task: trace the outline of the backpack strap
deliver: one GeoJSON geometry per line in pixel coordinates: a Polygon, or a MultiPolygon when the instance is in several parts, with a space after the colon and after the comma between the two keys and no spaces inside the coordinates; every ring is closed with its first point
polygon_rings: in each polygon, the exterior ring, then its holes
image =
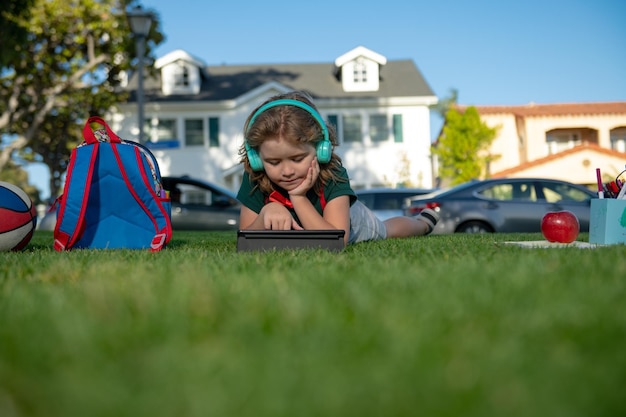
{"type": "MultiPolygon", "coordinates": [[[[132,146],[137,149],[141,152],[147,161],[150,168],[150,173],[154,187],[157,193],[161,197],[165,197],[163,187],[161,181],[161,175],[158,163],[153,153],[144,145],[138,142],[121,139],[121,143],[132,146]]],[[[138,155],[138,163],[141,167],[141,159],[138,155]]]]}
{"type": "MultiPolygon", "coordinates": [[[[165,194],[161,181],[161,175],[158,163],[155,157],[149,148],[138,142],[127,141],[122,139],[122,143],[130,144],[140,151],[137,153],[138,163],[141,159],[141,154],[147,159],[150,167],[150,172],[148,173],[142,171],[142,175],[146,174],[150,174],[152,178],[150,178],[155,185],[154,189],[156,192],[153,196],[164,198],[165,194]]],[[[154,201],[156,201],[159,209],[164,219],[166,224],[159,232],[152,241],[151,248],[153,252],[162,249],[162,247],[170,241],[173,234],[169,209],[166,209],[159,198],[155,198],[154,201]]],[[[144,182],[149,180],[145,177],[144,177],[144,182]]]]}
{"type": "Polygon", "coordinates": [[[93,174],[93,169],[97,155],[99,144],[97,141],[91,146],[85,146],[73,149],[71,154],[70,161],[67,171],[67,175],[61,202],[57,216],[58,220],[54,232],[54,249],[58,251],[62,251],[70,249],[82,234],[85,215],[93,174]],[[91,151],[91,154],[86,157],[79,157],[79,153],[87,152],[91,151]]]}
{"type": "Polygon", "coordinates": [[[99,142],[95,135],[94,130],[96,130],[92,124],[98,124],[104,127],[111,143],[121,143],[121,140],[118,135],[114,133],[105,120],[98,116],[91,116],[87,121],[83,129],[83,136],[87,144],[94,144],[99,142]]]}
{"type": "Polygon", "coordinates": [[[149,191],[149,195],[146,199],[145,193],[138,193],[133,183],[130,179],[125,168],[123,159],[118,149],[118,146],[133,146],[126,144],[119,144],[111,143],[111,147],[121,174],[126,185],[133,197],[142,208],[144,212],[148,215],[154,226],[155,235],[151,243],[151,251],[154,252],[161,250],[166,243],[171,239],[172,233],[171,223],[169,220],[169,214],[161,203],[160,197],[153,186],[153,182],[152,173],[148,179],[148,173],[143,167],[143,151],[138,147],[133,147],[136,164],[141,167],[140,171],[143,183],[149,191]],[[162,216],[154,216],[153,211],[155,205],[162,216]]]}

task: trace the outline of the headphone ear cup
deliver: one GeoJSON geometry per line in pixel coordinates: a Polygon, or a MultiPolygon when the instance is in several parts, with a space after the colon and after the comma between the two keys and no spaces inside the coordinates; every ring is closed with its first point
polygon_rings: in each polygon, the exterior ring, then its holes
{"type": "Polygon", "coordinates": [[[263,164],[260,157],[255,149],[249,148],[247,150],[248,161],[253,171],[263,171],[264,169],[263,164]]]}
{"type": "Polygon", "coordinates": [[[325,139],[318,142],[316,146],[317,158],[319,163],[326,163],[330,162],[332,155],[332,144],[329,140],[325,140],[325,139]]]}

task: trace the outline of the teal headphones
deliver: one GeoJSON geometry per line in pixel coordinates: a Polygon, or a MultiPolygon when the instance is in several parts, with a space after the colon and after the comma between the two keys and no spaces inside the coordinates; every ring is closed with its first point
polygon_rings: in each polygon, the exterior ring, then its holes
{"type": "MultiPolygon", "coordinates": [[[[329,138],[328,130],[320,114],[312,107],[301,101],[289,99],[280,99],[268,103],[260,107],[252,116],[247,126],[252,126],[256,118],[262,113],[268,109],[279,106],[294,106],[305,110],[317,121],[323,133],[323,137],[316,145],[316,150],[317,158],[319,163],[327,163],[331,160],[332,154],[332,144],[329,138]]],[[[253,171],[263,171],[263,163],[257,151],[250,147],[246,137],[244,144],[250,165],[253,171]]]]}

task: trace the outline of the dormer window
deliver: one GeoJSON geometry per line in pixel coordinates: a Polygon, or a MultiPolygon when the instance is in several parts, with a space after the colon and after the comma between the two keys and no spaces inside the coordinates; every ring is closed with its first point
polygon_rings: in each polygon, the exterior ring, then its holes
{"type": "Polygon", "coordinates": [[[379,68],[378,64],[370,59],[363,57],[359,57],[345,64],[342,69],[342,83],[345,91],[349,92],[362,91],[377,91],[379,87],[379,68]]]}
{"type": "Polygon", "coordinates": [[[155,67],[161,70],[161,75],[162,91],[164,95],[181,94],[197,94],[200,92],[202,79],[205,75],[203,69],[205,65],[203,62],[193,57],[184,51],[178,50],[166,55],[155,62],[155,67]]]}
{"type": "Polygon", "coordinates": [[[367,67],[362,57],[355,60],[354,65],[353,71],[354,81],[355,84],[362,83],[367,83],[367,67]]]}
{"type": "Polygon", "coordinates": [[[358,47],[339,57],[335,60],[336,74],[339,78],[342,84],[344,92],[359,92],[378,91],[380,80],[380,68],[386,64],[385,57],[363,47],[358,47]]]}
{"type": "Polygon", "coordinates": [[[176,69],[174,73],[174,82],[176,88],[187,88],[189,85],[189,71],[184,63],[179,62],[176,69]]]}

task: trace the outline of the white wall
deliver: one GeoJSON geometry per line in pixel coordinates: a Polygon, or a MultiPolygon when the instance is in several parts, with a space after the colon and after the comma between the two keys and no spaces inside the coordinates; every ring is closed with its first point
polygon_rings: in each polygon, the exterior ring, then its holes
{"type": "MultiPolygon", "coordinates": [[[[239,104],[236,108],[216,110],[201,109],[207,104],[197,103],[147,105],[145,109],[145,118],[155,115],[162,118],[177,118],[180,143],[180,147],[175,149],[154,150],[162,175],[189,175],[217,183],[232,189],[237,187],[224,178],[224,171],[233,169],[239,162],[239,148],[243,142],[243,126],[246,118],[254,108],[272,94],[268,93],[239,104]],[[185,147],[183,134],[184,118],[207,118],[220,117],[220,147],[197,146],[185,147]]],[[[430,158],[430,112],[426,105],[420,106],[399,106],[384,108],[360,110],[364,124],[368,121],[367,114],[387,112],[390,124],[394,114],[402,114],[403,122],[403,143],[395,143],[391,134],[387,142],[372,144],[366,137],[364,143],[342,144],[335,151],[341,156],[355,188],[360,188],[378,185],[392,185],[400,181],[399,175],[404,155],[410,160],[410,180],[413,185],[426,188],[432,187],[433,182],[430,158]]],[[[138,133],[135,107],[124,104],[112,119],[111,126],[122,138],[134,140],[138,133]]],[[[327,114],[342,114],[346,109],[320,107],[320,112],[325,119],[327,114]]]]}

